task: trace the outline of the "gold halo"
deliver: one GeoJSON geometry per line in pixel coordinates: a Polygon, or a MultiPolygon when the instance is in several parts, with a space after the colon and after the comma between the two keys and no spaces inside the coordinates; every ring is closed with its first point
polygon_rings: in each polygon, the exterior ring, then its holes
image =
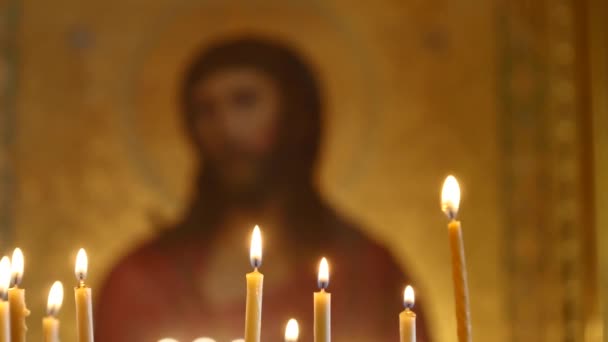
{"type": "Polygon", "coordinates": [[[357,36],[319,4],[266,4],[242,2],[210,3],[181,9],[158,21],[142,45],[134,61],[132,94],[126,94],[131,107],[125,117],[126,137],[130,158],[147,186],[170,202],[181,203],[187,196],[194,164],[181,124],[177,101],[182,72],[194,54],[209,44],[225,38],[253,35],[281,41],[302,55],[318,73],[318,77],[324,96],[323,130],[321,178],[339,179],[347,187],[365,168],[366,153],[372,150],[373,135],[379,119],[373,114],[378,112],[379,101],[375,94],[376,84],[373,67],[363,43],[356,41],[357,36]]]}

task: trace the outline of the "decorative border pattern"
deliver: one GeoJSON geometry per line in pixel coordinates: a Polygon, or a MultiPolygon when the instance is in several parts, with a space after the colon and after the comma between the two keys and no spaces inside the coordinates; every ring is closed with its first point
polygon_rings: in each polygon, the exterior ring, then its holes
{"type": "Polygon", "coordinates": [[[0,238],[1,244],[5,246],[10,243],[13,237],[12,229],[13,225],[13,206],[15,195],[14,150],[16,120],[15,109],[16,104],[17,66],[17,32],[20,9],[20,4],[18,0],[0,0],[0,238]]]}
{"type": "Polygon", "coordinates": [[[537,3],[521,0],[501,3],[498,32],[500,67],[499,72],[500,120],[502,136],[503,173],[502,179],[505,231],[505,264],[507,268],[509,321],[509,341],[583,341],[586,322],[584,300],[586,271],[589,255],[584,236],[589,229],[584,220],[583,196],[584,160],[581,131],[585,115],[580,97],[581,83],[578,77],[583,71],[579,65],[577,9],[575,0],[553,0],[537,3]]]}
{"type": "Polygon", "coordinates": [[[556,0],[548,10],[548,33],[549,55],[548,59],[550,74],[549,84],[548,113],[550,120],[547,127],[551,130],[552,158],[551,163],[553,201],[552,199],[553,220],[552,225],[555,229],[557,242],[556,248],[558,252],[554,257],[559,266],[559,280],[562,301],[560,302],[563,322],[563,341],[582,341],[584,337],[584,308],[582,299],[584,291],[583,282],[586,277],[584,273],[584,261],[582,253],[583,241],[582,200],[581,180],[583,176],[582,166],[581,139],[580,133],[583,115],[579,92],[580,86],[577,81],[577,73],[581,72],[577,64],[577,34],[574,4],[571,0],[556,0]]]}
{"type": "Polygon", "coordinates": [[[541,209],[526,203],[542,203],[543,189],[540,184],[543,179],[543,171],[537,157],[543,153],[543,129],[541,113],[545,96],[544,82],[545,72],[541,56],[534,49],[534,28],[532,24],[516,16],[519,9],[511,3],[505,3],[498,13],[498,36],[497,41],[501,44],[498,48],[499,61],[498,90],[500,99],[499,130],[502,134],[500,142],[503,159],[502,189],[503,222],[506,228],[504,233],[505,261],[508,281],[506,299],[517,303],[507,305],[509,325],[507,330],[511,335],[505,340],[516,341],[543,341],[539,337],[541,315],[537,306],[526,303],[519,303],[520,298],[539,298],[543,283],[539,271],[542,259],[546,259],[547,251],[536,243],[542,239],[544,225],[535,219],[535,213],[541,209]]]}

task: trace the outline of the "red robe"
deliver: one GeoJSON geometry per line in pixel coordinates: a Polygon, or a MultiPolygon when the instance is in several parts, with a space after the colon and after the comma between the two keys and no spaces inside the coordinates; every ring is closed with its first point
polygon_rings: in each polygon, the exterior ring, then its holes
{"type": "MultiPolygon", "coordinates": [[[[111,273],[102,289],[96,308],[96,340],[100,342],[154,342],[164,337],[173,337],[182,342],[190,342],[196,338],[206,336],[228,342],[243,336],[245,303],[245,274],[235,274],[232,281],[226,282],[225,286],[236,286],[242,295],[231,302],[218,305],[200,290],[200,282],[213,275],[207,274],[205,245],[210,242],[201,237],[185,235],[177,238],[160,238],[146,244],[124,259],[111,273]]],[[[398,314],[402,309],[403,287],[410,282],[385,249],[343,224],[339,224],[332,236],[339,237],[329,240],[317,249],[325,251],[330,264],[331,279],[328,291],[332,293],[332,340],[337,342],[378,341],[399,341],[398,314]]],[[[316,278],[317,257],[311,257],[307,247],[296,243],[288,252],[297,256],[289,262],[287,281],[273,288],[265,288],[263,295],[262,342],[283,342],[284,327],[289,318],[295,317],[300,323],[300,341],[312,341],[313,292],[317,291],[316,278]]],[[[418,342],[429,341],[422,312],[423,307],[419,301],[414,311],[418,312],[418,342]]],[[[265,260],[260,270],[265,274],[265,283],[273,280],[273,260],[265,260]]],[[[243,263],[248,263],[245,250],[243,263]]],[[[224,272],[235,272],[227,268],[224,272]]]]}

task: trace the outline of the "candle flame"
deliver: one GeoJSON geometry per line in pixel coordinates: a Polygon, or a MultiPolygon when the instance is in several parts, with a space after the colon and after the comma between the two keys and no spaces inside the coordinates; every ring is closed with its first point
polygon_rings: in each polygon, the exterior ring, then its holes
{"type": "Polygon", "coordinates": [[[64,294],[63,284],[59,281],[55,281],[50,289],[47,304],[47,315],[52,316],[56,316],[61,308],[63,300],[64,294]]]}
{"type": "Polygon", "coordinates": [[[208,337],[199,337],[192,341],[193,342],[216,342],[216,340],[208,337]]]}
{"type": "Polygon", "coordinates": [[[159,340],[157,341],[159,342],[179,342],[178,340],[171,338],[163,338],[159,340]]]}
{"type": "Polygon", "coordinates": [[[262,262],[262,245],[261,232],[259,226],[256,225],[253,230],[252,234],[250,250],[250,260],[252,267],[257,269],[261,266],[262,262]]]}
{"type": "Polygon", "coordinates": [[[441,197],[441,206],[442,210],[448,217],[451,220],[455,219],[459,209],[460,197],[460,188],[458,182],[454,176],[450,175],[445,179],[443,186],[441,197]]]}
{"type": "Polygon", "coordinates": [[[329,266],[326,258],[324,257],[323,257],[319,265],[318,281],[318,285],[320,289],[325,289],[328,287],[329,283],[329,266]]]}
{"type": "Polygon", "coordinates": [[[298,340],[299,336],[299,326],[297,320],[296,320],[292,318],[288,322],[286,326],[285,333],[285,341],[288,342],[295,342],[298,340]]]}
{"type": "Polygon", "coordinates": [[[5,255],[0,261],[0,299],[5,300],[7,299],[8,290],[10,286],[11,276],[11,266],[10,259],[5,255]]]}
{"type": "Polygon", "coordinates": [[[75,273],[76,277],[79,282],[80,285],[83,285],[87,275],[88,265],[88,260],[86,252],[82,247],[78,252],[76,259],[75,268],[75,273]]]}
{"type": "Polygon", "coordinates": [[[245,342],[245,340],[240,338],[239,339],[235,339],[230,342],[245,342]]]}
{"type": "Polygon", "coordinates": [[[414,308],[415,302],[415,295],[414,290],[412,286],[408,285],[405,289],[404,292],[404,298],[403,296],[404,304],[405,308],[410,309],[414,308]]]}
{"type": "Polygon", "coordinates": [[[22,252],[20,248],[15,248],[12,255],[11,262],[11,286],[17,287],[21,283],[24,271],[24,257],[22,252]]]}

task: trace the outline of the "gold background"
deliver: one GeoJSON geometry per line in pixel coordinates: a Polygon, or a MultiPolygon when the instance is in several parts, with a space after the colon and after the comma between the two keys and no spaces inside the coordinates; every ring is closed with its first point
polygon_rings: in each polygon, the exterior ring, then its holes
{"type": "Polygon", "coordinates": [[[597,293],[595,275],[593,209],[592,170],[591,136],[587,80],[586,7],[572,0],[519,1],[218,1],[170,0],[90,1],[58,0],[53,2],[0,0],[0,41],[2,45],[0,135],[0,212],[3,246],[7,252],[17,245],[25,249],[27,299],[31,310],[29,339],[40,340],[40,323],[49,287],[56,278],[63,281],[68,292],[61,312],[63,341],[75,340],[73,302],[69,285],[74,283],[73,264],[77,249],[84,245],[90,256],[90,283],[95,289],[115,262],[135,244],[155,234],[154,227],[179,215],[187,194],[193,162],[181,136],[175,105],[176,85],[182,68],[193,52],[212,39],[248,33],[264,34],[286,41],[310,59],[319,71],[328,100],[320,185],[329,202],[370,229],[369,236],[383,242],[414,275],[418,295],[424,297],[431,330],[437,341],[455,341],[455,326],[445,217],[439,210],[439,187],[447,173],[456,173],[464,189],[461,210],[468,259],[475,341],[568,341],[597,340],[597,293]]]}

